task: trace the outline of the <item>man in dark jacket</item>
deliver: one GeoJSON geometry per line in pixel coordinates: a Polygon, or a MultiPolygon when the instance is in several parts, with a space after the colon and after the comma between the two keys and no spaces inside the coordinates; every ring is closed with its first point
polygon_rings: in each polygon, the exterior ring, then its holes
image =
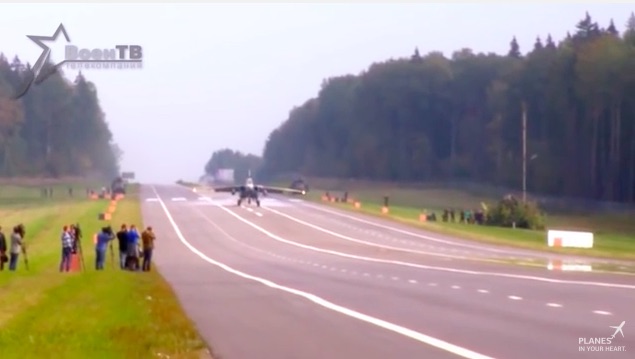
{"type": "Polygon", "coordinates": [[[6,237],[5,236],[2,230],[2,227],[0,227],[0,270],[1,272],[4,268],[5,263],[8,262],[7,247],[6,237]]]}
{"type": "Polygon", "coordinates": [[[120,268],[125,270],[126,266],[127,255],[128,235],[127,226],[124,224],[122,224],[120,231],[117,232],[117,236],[119,248],[119,252],[120,268]]]}

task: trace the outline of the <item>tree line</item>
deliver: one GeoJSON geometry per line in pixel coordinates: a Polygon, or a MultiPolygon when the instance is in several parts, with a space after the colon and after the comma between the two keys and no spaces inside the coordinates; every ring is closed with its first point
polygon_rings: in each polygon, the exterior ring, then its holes
{"type": "MultiPolygon", "coordinates": [[[[113,141],[113,137],[99,103],[96,87],[80,73],[73,82],[67,80],[59,68],[41,83],[32,85],[23,97],[15,99],[15,95],[23,87],[31,72],[30,64],[23,64],[17,56],[10,62],[4,54],[0,54],[0,177],[27,176],[50,177],[73,176],[87,176],[105,178],[111,178],[119,173],[119,162],[122,152],[113,141]]],[[[48,63],[42,71],[46,73],[52,71],[52,64],[48,63]]]]}
{"type": "Polygon", "coordinates": [[[212,176],[216,175],[217,171],[221,169],[234,169],[234,178],[237,183],[244,183],[250,171],[253,177],[260,172],[262,164],[262,158],[252,154],[248,154],[226,148],[215,151],[205,165],[205,174],[212,176]]]}
{"type": "Polygon", "coordinates": [[[523,158],[527,159],[527,189],[536,193],[621,202],[635,202],[635,15],[631,15],[621,34],[612,22],[603,28],[587,14],[570,34],[557,43],[550,35],[537,38],[532,49],[523,55],[515,37],[511,41],[509,51],[506,55],[475,53],[469,49],[457,50],[449,58],[435,51],[422,56],[417,49],[411,57],[375,63],[361,74],[333,77],[324,81],[317,96],[292,109],[287,120],[270,134],[263,155],[263,172],[270,175],[293,172],[310,176],[417,182],[456,180],[520,188],[523,180],[522,169],[523,158]],[[526,116],[526,152],[523,156],[522,115],[526,116]]]}

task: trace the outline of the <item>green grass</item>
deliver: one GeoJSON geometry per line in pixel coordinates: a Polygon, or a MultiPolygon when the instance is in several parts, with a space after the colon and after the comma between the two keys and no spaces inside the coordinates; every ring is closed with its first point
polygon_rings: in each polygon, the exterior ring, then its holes
{"type": "MultiPolygon", "coordinates": [[[[349,198],[353,198],[361,203],[361,209],[355,209],[351,204],[329,203],[331,205],[372,215],[385,217],[440,233],[459,236],[466,239],[508,246],[595,257],[635,260],[635,223],[632,219],[634,213],[610,214],[567,214],[547,215],[546,222],[548,229],[589,231],[594,233],[594,249],[552,248],[547,246],[546,231],[536,231],[455,223],[445,223],[441,221],[441,215],[444,209],[457,209],[473,210],[481,208],[482,201],[489,206],[494,205],[499,199],[479,196],[456,190],[428,188],[417,189],[409,188],[401,188],[388,184],[359,184],[341,181],[339,183],[314,181],[309,181],[313,188],[306,198],[315,201],[321,201],[320,197],[327,191],[318,188],[330,188],[336,190],[329,193],[334,196],[342,196],[345,188],[348,192],[349,198]],[[436,212],[437,222],[419,222],[419,214],[436,212]],[[389,196],[389,215],[380,214],[384,196],[389,196]]],[[[458,212],[456,216],[457,222],[459,217],[458,212]]]]}
{"type": "MultiPolygon", "coordinates": [[[[206,346],[197,333],[193,324],[185,315],[169,285],[156,271],[148,273],[134,273],[112,268],[108,252],[107,270],[99,272],[94,270],[94,250],[91,237],[104,223],[97,220],[97,214],[108,206],[108,201],[100,200],[75,199],[39,201],[37,205],[21,205],[14,208],[2,208],[2,223],[8,228],[19,222],[26,223],[28,252],[30,269],[26,270],[21,259],[17,272],[0,271],[0,354],[2,358],[33,358],[40,357],[71,358],[199,358],[206,357],[206,346]],[[80,222],[85,235],[82,243],[87,271],[76,273],[58,273],[60,255],[59,231],[64,223],[80,222]]],[[[143,225],[138,198],[134,193],[119,203],[112,222],[114,228],[123,222],[143,225]]],[[[15,190],[11,198],[18,198],[23,194],[15,190]]]]}

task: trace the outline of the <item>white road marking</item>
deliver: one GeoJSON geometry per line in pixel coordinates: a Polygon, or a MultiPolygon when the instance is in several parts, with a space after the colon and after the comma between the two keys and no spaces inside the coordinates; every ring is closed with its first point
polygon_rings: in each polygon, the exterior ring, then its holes
{"type": "MultiPolygon", "coordinates": [[[[506,273],[475,271],[444,267],[429,266],[407,262],[366,257],[319,248],[291,241],[276,235],[222,206],[218,207],[239,220],[273,239],[283,243],[317,252],[331,254],[337,256],[364,261],[371,262],[391,264],[415,268],[439,271],[473,275],[498,277],[536,281],[557,284],[565,284],[587,286],[608,287],[626,289],[635,289],[635,285],[599,282],[591,282],[564,280],[506,273]]],[[[329,232],[331,231],[322,228],[323,231],[329,232]]]]}
{"type": "MultiPolygon", "coordinates": [[[[352,242],[380,248],[411,253],[435,256],[438,257],[442,257],[460,259],[472,259],[471,257],[442,254],[435,252],[430,252],[391,246],[381,244],[372,242],[369,242],[346,236],[336,232],[314,225],[273,209],[267,208],[265,209],[267,210],[298,223],[339,238],[352,242]]],[[[400,240],[394,239],[394,243],[400,240]]]]}
{"type": "Polygon", "coordinates": [[[438,285],[435,283],[429,283],[428,285],[432,287],[436,287],[438,285]]]}
{"type": "Polygon", "coordinates": [[[147,197],[146,202],[157,202],[160,200],[157,198],[148,198],[147,197]]]}
{"type": "Polygon", "coordinates": [[[184,197],[175,197],[170,200],[174,201],[186,201],[188,200],[184,197]]]}
{"type": "Polygon", "coordinates": [[[260,217],[264,216],[263,215],[263,214],[259,212],[255,212],[256,215],[260,217]]]}
{"type": "Polygon", "coordinates": [[[508,296],[509,299],[514,300],[522,300],[522,298],[517,296],[509,295],[511,296],[508,296]]]}
{"type": "MultiPolygon", "coordinates": [[[[183,235],[180,229],[172,217],[166,205],[159,199],[161,205],[179,240],[191,251],[207,262],[237,276],[257,282],[269,287],[275,289],[308,299],[316,304],[328,309],[385,329],[460,356],[464,358],[473,359],[495,359],[490,357],[430,336],[398,325],[393,323],[370,316],[333,303],[322,298],[314,294],[302,291],[289,287],[281,285],[269,280],[239,271],[225,264],[215,260],[207,256],[189,243],[183,235]]],[[[160,198],[156,190],[156,188],[152,187],[156,195],[160,198]]]]}
{"type": "Polygon", "coordinates": [[[553,303],[547,303],[546,305],[549,307],[559,308],[563,306],[561,304],[553,303]]]}
{"type": "Polygon", "coordinates": [[[395,280],[399,280],[399,277],[394,276],[390,279],[395,280]]]}
{"type": "Polygon", "coordinates": [[[450,288],[455,289],[459,289],[462,287],[455,285],[454,285],[450,288]]]}
{"type": "Polygon", "coordinates": [[[245,208],[248,210],[246,211],[253,212],[253,209],[251,208],[247,208],[249,207],[245,208]]]}
{"type": "Polygon", "coordinates": [[[597,311],[593,311],[594,314],[605,315],[611,315],[611,313],[606,311],[605,311],[595,310],[597,311]]]}
{"type": "Polygon", "coordinates": [[[481,293],[486,294],[484,293],[489,293],[489,291],[484,289],[479,289],[478,292],[481,293]]]}
{"type": "Polygon", "coordinates": [[[410,279],[412,280],[408,280],[409,283],[415,284],[418,282],[415,280],[410,279]]]}
{"type": "Polygon", "coordinates": [[[372,225],[381,228],[390,230],[399,233],[407,235],[440,243],[456,246],[501,253],[518,253],[515,252],[486,247],[455,242],[432,237],[408,231],[380,224],[375,222],[344,214],[336,211],[332,211],[318,206],[305,203],[304,206],[310,207],[320,211],[328,213],[363,223],[372,225]]]}
{"type": "Polygon", "coordinates": [[[368,273],[364,273],[363,276],[367,276],[366,277],[371,275],[368,273]]]}

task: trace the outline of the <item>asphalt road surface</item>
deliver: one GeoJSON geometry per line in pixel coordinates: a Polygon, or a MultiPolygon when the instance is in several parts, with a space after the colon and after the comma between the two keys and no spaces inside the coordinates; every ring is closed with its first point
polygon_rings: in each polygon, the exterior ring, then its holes
{"type": "Polygon", "coordinates": [[[236,205],[236,199],[226,194],[201,194],[179,186],[143,186],[141,193],[144,222],[154,227],[158,235],[155,261],[160,271],[174,288],[183,306],[215,353],[224,359],[397,358],[401,359],[442,358],[633,358],[635,348],[635,297],[635,276],[602,273],[553,271],[545,268],[500,264],[511,258],[538,263],[544,254],[524,250],[504,249],[432,234],[386,221],[290,198],[263,198],[262,207],[236,205]],[[607,341],[624,320],[623,333],[607,341]],[[601,340],[605,344],[590,344],[601,340]]]}

